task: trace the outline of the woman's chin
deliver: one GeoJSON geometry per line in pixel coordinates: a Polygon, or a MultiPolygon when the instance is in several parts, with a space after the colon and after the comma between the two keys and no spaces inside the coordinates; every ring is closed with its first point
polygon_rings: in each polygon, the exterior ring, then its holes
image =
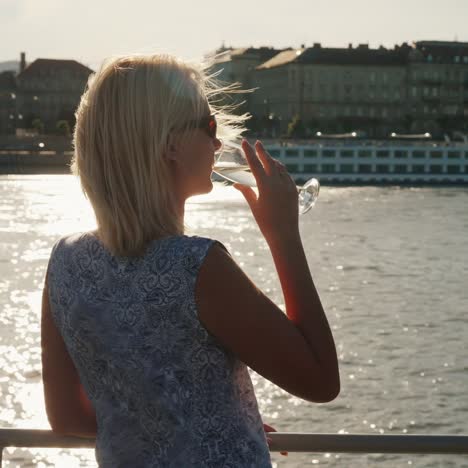
{"type": "Polygon", "coordinates": [[[198,188],[191,193],[190,193],[189,197],[206,194],[211,192],[213,189],[213,183],[210,179],[205,185],[198,188]]]}
{"type": "Polygon", "coordinates": [[[210,193],[212,191],[213,187],[213,183],[211,179],[210,179],[205,190],[201,193],[207,194],[205,193],[210,193]]]}

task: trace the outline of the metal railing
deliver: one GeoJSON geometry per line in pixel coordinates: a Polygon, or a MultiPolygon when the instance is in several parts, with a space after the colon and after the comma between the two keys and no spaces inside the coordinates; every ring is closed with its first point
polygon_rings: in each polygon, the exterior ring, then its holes
{"type": "MultiPolygon", "coordinates": [[[[270,450],[276,452],[282,451],[295,452],[360,453],[426,454],[468,454],[468,435],[388,435],[354,434],[323,434],[301,433],[277,433],[268,433],[269,440],[271,438],[270,450]]],[[[0,468],[2,460],[3,449],[9,447],[24,448],[28,447],[43,448],[95,448],[95,439],[59,435],[49,430],[0,429],[0,468]]]]}

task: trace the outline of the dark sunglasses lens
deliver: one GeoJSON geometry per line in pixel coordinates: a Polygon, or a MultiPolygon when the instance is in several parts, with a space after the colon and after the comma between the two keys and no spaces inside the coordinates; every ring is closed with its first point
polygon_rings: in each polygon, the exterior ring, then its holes
{"type": "Polygon", "coordinates": [[[208,126],[208,131],[209,135],[213,138],[216,138],[217,127],[217,123],[215,117],[213,116],[209,119],[208,126]]]}

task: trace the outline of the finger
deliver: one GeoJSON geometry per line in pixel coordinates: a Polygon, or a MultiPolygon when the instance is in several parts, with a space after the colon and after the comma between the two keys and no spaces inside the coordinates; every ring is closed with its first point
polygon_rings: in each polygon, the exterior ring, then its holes
{"type": "Polygon", "coordinates": [[[265,423],[263,423],[264,428],[265,432],[277,432],[276,429],[269,425],[265,423]]]}
{"type": "Polygon", "coordinates": [[[248,141],[244,139],[242,142],[242,148],[246,157],[248,163],[251,169],[252,173],[256,180],[258,186],[260,180],[264,177],[265,171],[263,166],[256,153],[254,148],[250,145],[248,141]]]}
{"type": "Polygon", "coordinates": [[[252,209],[257,201],[257,196],[253,189],[250,187],[240,184],[236,183],[232,186],[242,193],[247,202],[251,209],[252,209]]]}
{"type": "Polygon", "coordinates": [[[277,167],[274,160],[268,153],[264,147],[261,141],[257,141],[255,144],[255,148],[257,152],[259,158],[267,174],[270,175],[274,173],[277,167]]]}
{"type": "Polygon", "coordinates": [[[291,190],[297,190],[294,180],[289,173],[286,167],[282,162],[275,159],[274,161],[277,168],[278,173],[281,177],[283,181],[287,181],[291,188],[291,190]]]}
{"type": "Polygon", "coordinates": [[[278,170],[282,171],[286,171],[287,173],[287,169],[286,167],[282,162],[277,159],[273,159],[274,163],[278,170]]]}

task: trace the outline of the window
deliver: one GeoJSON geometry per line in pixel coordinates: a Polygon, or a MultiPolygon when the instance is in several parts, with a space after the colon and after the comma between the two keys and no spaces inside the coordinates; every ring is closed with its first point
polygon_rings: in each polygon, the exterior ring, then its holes
{"type": "Polygon", "coordinates": [[[394,155],[395,158],[407,158],[408,156],[408,152],[403,150],[395,150],[394,155]]]}
{"type": "Polygon", "coordinates": [[[461,172],[461,167],[457,165],[448,165],[447,168],[447,172],[451,174],[457,174],[461,172]]]}
{"type": "Polygon", "coordinates": [[[333,157],[334,157],[336,153],[335,154],[335,150],[323,150],[322,154],[323,156],[328,158],[333,157]]]}
{"type": "Polygon", "coordinates": [[[268,153],[273,157],[279,157],[280,155],[280,150],[278,149],[269,149],[267,148],[268,153]]]}
{"type": "Polygon", "coordinates": [[[389,173],[390,166],[386,164],[378,164],[376,167],[376,172],[381,173],[389,173]]]}
{"type": "Polygon", "coordinates": [[[431,151],[430,156],[432,158],[442,158],[443,155],[441,151],[431,151]]]}
{"type": "Polygon", "coordinates": [[[342,164],[341,166],[340,164],[339,171],[342,173],[352,173],[354,172],[354,168],[353,164],[342,164]]]}
{"type": "Polygon", "coordinates": [[[398,164],[394,166],[394,173],[400,174],[404,174],[408,172],[408,166],[403,164],[398,164]]]}
{"type": "Polygon", "coordinates": [[[380,158],[388,157],[390,156],[390,152],[387,150],[377,150],[377,157],[380,158]]]}
{"type": "Polygon", "coordinates": [[[457,159],[461,158],[461,153],[457,151],[449,151],[448,154],[448,158],[453,159],[457,159]]]}
{"type": "Polygon", "coordinates": [[[353,150],[342,150],[341,149],[340,156],[344,158],[348,158],[353,157],[353,150]]]}
{"type": "Polygon", "coordinates": [[[315,164],[305,164],[304,167],[304,172],[309,172],[316,173],[317,171],[317,165],[315,164]]]}
{"type": "Polygon", "coordinates": [[[442,173],[442,166],[440,165],[431,165],[429,169],[429,172],[432,174],[437,174],[442,173]]]}
{"type": "Polygon", "coordinates": [[[414,150],[412,153],[413,158],[424,158],[425,156],[425,152],[421,150],[414,150]]]}
{"type": "Polygon", "coordinates": [[[298,165],[296,164],[286,164],[286,167],[289,172],[298,172],[298,165]]]}
{"type": "Polygon", "coordinates": [[[372,151],[370,150],[359,150],[358,152],[358,156],[361,158],[370,157],[372,156],[372,151]]]}
{"type": "Polygon", "coordinates": [[[322,167],[322,173],[334,173],[335,171],[335,164],[323,164],[322,167]]]}
{"type": "Polygon", "coordinates": [[[360,164],[358,167],[358,172],[363,174],[372,173],[372,165],[370,164],[360,164]]]}
{"type": "Polygon", "coordinates": [[[297,157],[299,154],[298,150],[296,149],[286,149],[285,153],[286,157],[297,157]]]}
{"type": "Polygon", "coordinates": [[[425,166],[423,165],[413,165],[412,170],[413,173],[417,174],[421,174],[425,173],[425,166]]]}
{"type": "Polygon", "coordinates": [[[309,158],[313,157],[313,158],[317,157],[317,152],[316,150],[306,149],[304,152],[304,156],[309,158]]]}

